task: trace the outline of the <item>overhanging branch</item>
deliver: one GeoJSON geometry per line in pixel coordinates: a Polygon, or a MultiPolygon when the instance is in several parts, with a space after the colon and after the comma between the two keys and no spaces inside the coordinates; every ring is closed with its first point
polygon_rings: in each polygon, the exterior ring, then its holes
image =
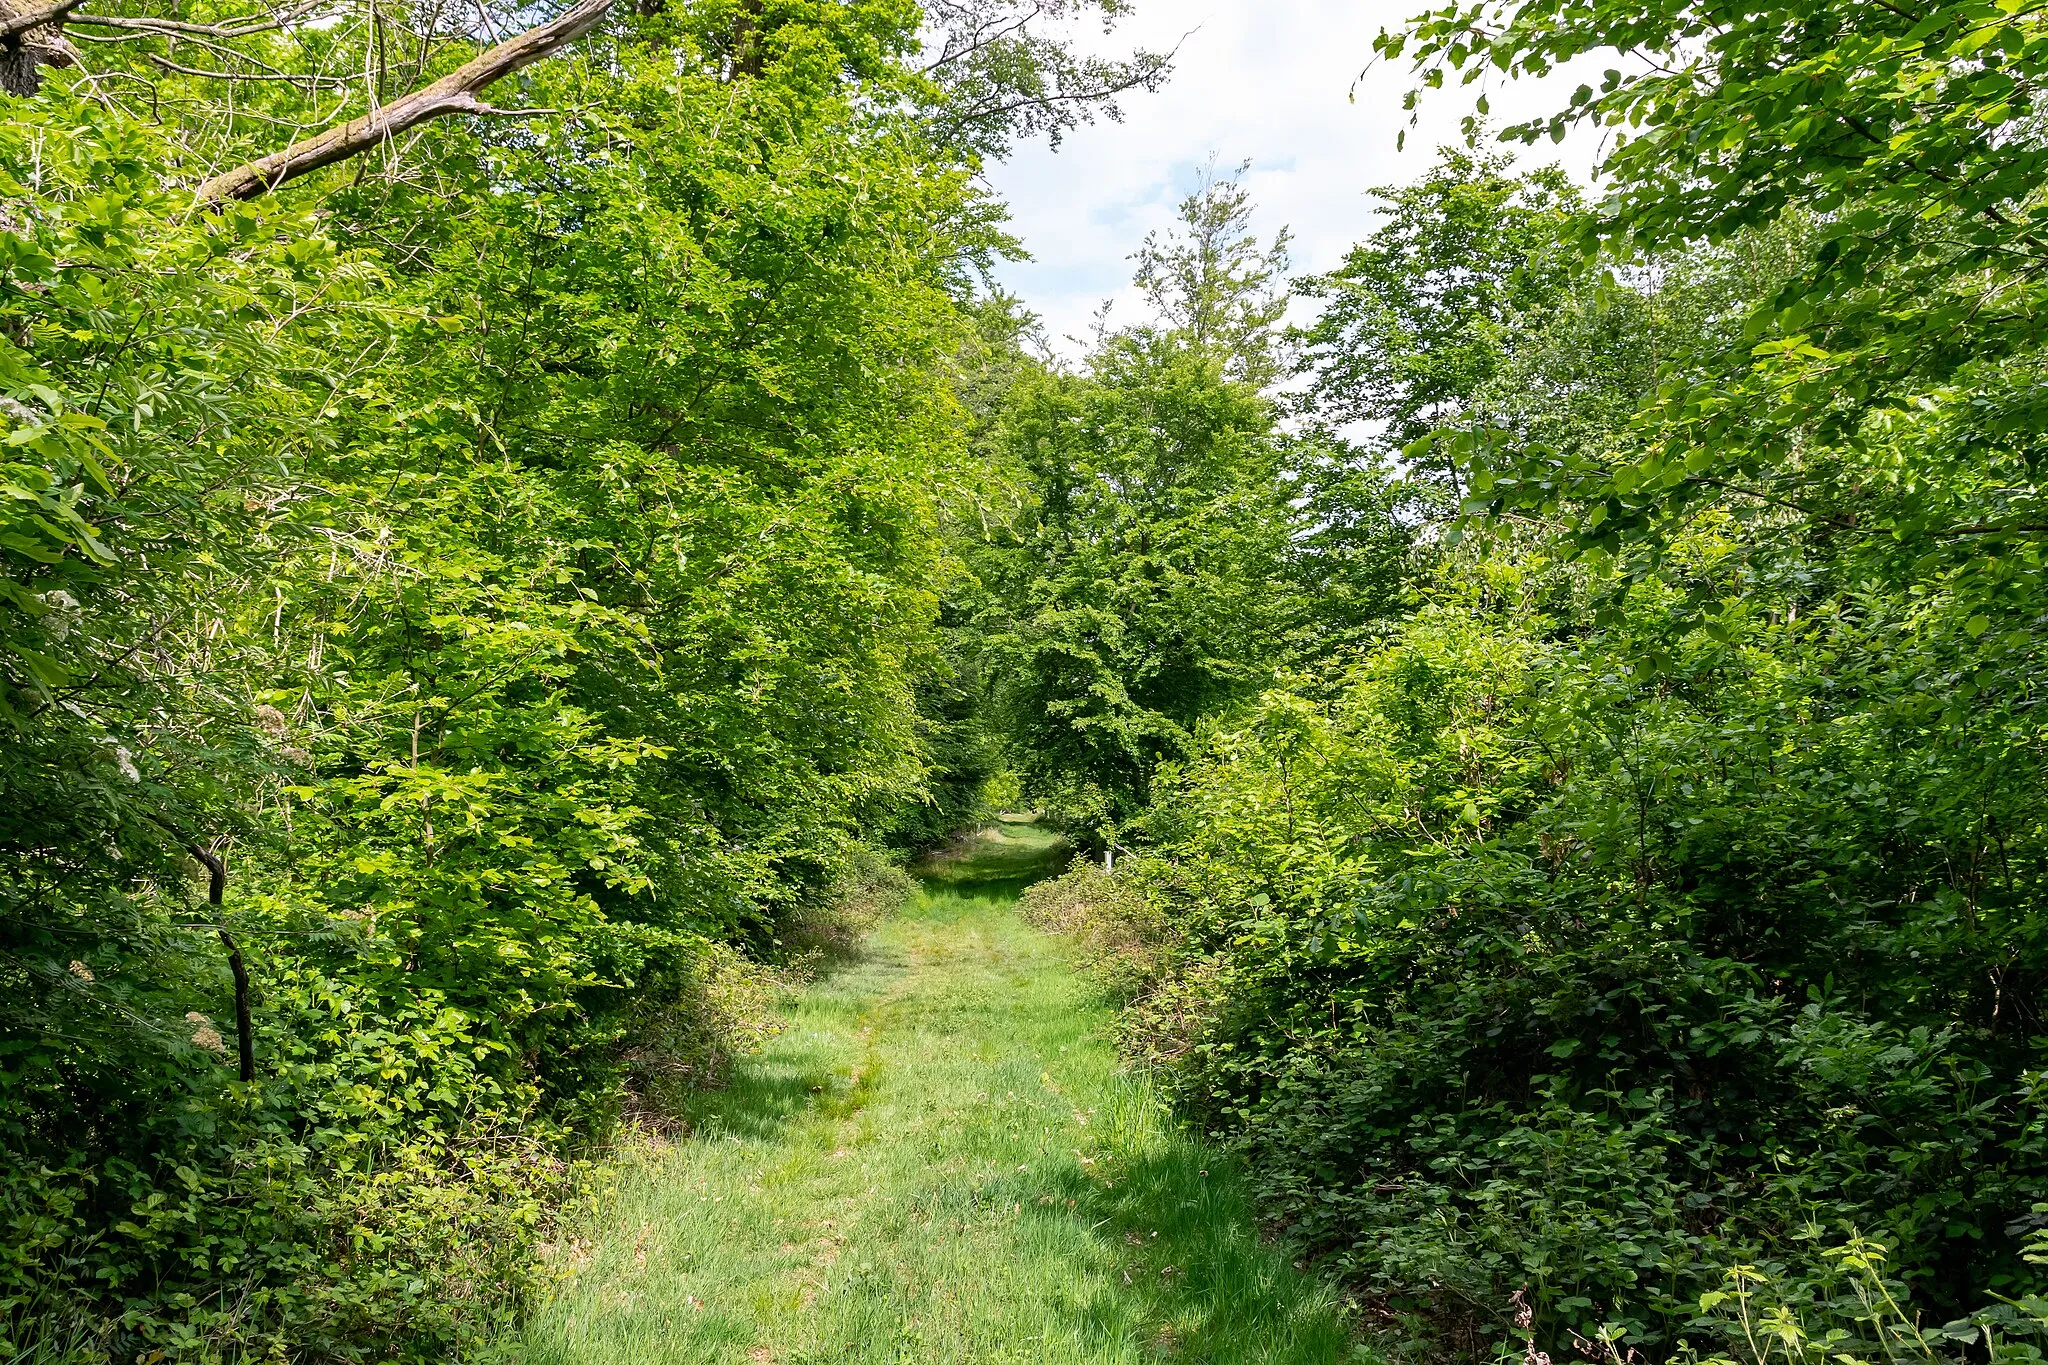
{"type": "Polygon", "coordinates": [[[41,85],[41,68],[75,66],[79,54],[65,38],[61,26],[65,18],[82,0],[64,0],[45,8],[26,10],[19,0],[0,0],[0,92],[23,97],[34,95],[41,85]]]}
{"type": "Polygon", "coordinates": [[[322,4],[315,0],[283,14],[247,17],[214,24],[204,24],[160,17],[71,14],[67,22],[71,24],[111,28],[150,34],[177,34],[229,39],[278,30],[299,22],[320,9],[322,4]]]}
{"type": "Polygon", "coordinates": [[[524,111],[500,111],[480,101],[478,94],[502,78],[552,54],[595,28],[609,12],[616,0],[581,0],[557,19],[502,42],[442,78],[387,105],[279,151],[209,179],[196,192],[203,201],[213,204],[256,198],[293,179],[360,154],[425,122],[454,115],[518,114],[524,111]]]}

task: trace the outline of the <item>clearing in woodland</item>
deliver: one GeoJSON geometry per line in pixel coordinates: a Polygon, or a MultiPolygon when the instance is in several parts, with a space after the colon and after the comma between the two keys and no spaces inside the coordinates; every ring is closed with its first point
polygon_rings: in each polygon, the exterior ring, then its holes
{"type": "Polygon", "coordinates": [[[694,1116],[694,1134],[651,1159],[628,1179],[586,1264],[529,1331],[523,1356],[532,1365],[680,1365],[684,1362],[1080,1363],[1184,1361],[1305,1365],[1363,1360],[1332,1297],[1260,1240],[1229,1164],[1173,1125],[1140,1081],[1121,1072],[1105,1034],[1111,1015],[1052,942],[1016,917],[1017,891],[1061,856],[1059,841],[1029,825],[993,828],[927,869],[924,892],[873,934],[862,959],[814,985],[790,1006],[789,1027],[694,1116]]]}

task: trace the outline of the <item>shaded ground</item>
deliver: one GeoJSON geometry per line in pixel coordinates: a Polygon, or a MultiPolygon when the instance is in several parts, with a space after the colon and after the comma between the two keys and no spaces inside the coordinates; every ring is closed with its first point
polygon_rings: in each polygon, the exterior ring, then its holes
{"type": "Polygon", "coordinates": [[[531,1329],[523,1353],[531,1365],[666,1365],[687,1362],[1109,1363],[1162,1360],[1318,1365],[1361,1359],[1326,1295],[1258,1241],[1231,1173],[1172,1127],[1142,1087],[1121,1074],[1102,1035],[1108,1015],[1047,940],[1015,917],[1015,891],[1062,856],[1056,839],[1028,825],[1004,825],[925,868],[927,891],[874,935],[867,958],[810,989],[791,1009],[791,1026],[699,1115],[698,1130],[629,1181],[584,1269],[531,1329]]]}

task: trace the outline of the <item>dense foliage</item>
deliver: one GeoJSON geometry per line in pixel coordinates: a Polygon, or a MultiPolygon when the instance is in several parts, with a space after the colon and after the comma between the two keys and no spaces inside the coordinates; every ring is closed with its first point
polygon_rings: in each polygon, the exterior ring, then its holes
{"type": "Polygon", "coordinates": [[[1034,898],[1043,921],[1085,937],[1127,1008],[1128,1037],[1200,1123],[1244,1153],[1276,1219],[1423,1352],[1818,1358],[2036,1358],[2048,1168],[2041,1086],[2048,952],[2039,911],[2041,544],[2033,508],[2040,361],[2033,303],[2039,149],[2030,100],[2039,20],[2022,9],[1805,7],[1757,13],[1604,3],[1447,9],[1380,41],[1386,56],[1419,55],[1423,79],[1535,70],[1610,45],[1650,59],[1521,137],[1581,119],[1614,128],[1607,197],[1587,204],[1556,174],[1457,149],[1415,185],[1382,191],[1383,221],[1334,273],[1301,283],[1323,310],[1293,337],[1299,429],[1364,423],[1354,468],[1398,460],[1407,487],[1308,517],[1290,541],[1407,540],[1400,619],[1267,655],[1268,678],[1182,722],[1186,741],[1155,763],[1120,872],[1080,871],[1034,898]]]}
{"type": "Polygon", "coordinates": [[[1394,612],[1402,590],[1406,536],[1388,517],[1396,497],[1386,470],[1325,431],[1289,431],[1269,387],[1280,371],[1286,237],[1263,248],[1249,230],[1252,207],[1239,179],[1210,174],[1180,208],[1179,229],[1142,247],[1137,277],[1158,318],[1100,332],[1081,369],[1034,362],[1019,349],[975,436],[993,467],[1008,471],[1021,505],[971,543],[975,644],[988,700],[986,719],[1007,739],[1010,762],[1034,799],[1096,850],[1112,852],[1120,831],[1146,808],[1159,767],[1194,753],[1199,723],[1258,695],[1278,669],[1312,662],[1334,636],[1351,636],[1394,612]]]}
{"type": "Polygon", "coordinates": [[[204,174],[456,65],[484,36],[385,6],[281,11],[259,24],[205,8],[100,10],[0,126],[0,487],[0,1355],[57,1359],[447,1359],[485,1339],[543,1284],[553,1218],[585,1176],[568,1155],[668,1086],[712,1081],[759,1013],[769,974],[803,958],[878,881],[871,834],[909,827],[934,791],[962,818],[987,772],[941,704],[958,677],[935,626],[954,561],[940,533],[942,503],[969,477],[958,382],[975,266],[1004,244],[971,173],[1012,134],[1065,128],[1162,66],[1083,60],[1000,4],[949,6],[937,31],[909,3],[706,4],[616,17],[582,48],[519,75],[520,121],[446,121],[248,203],[194,204],[204,174]],[[225,861],[225,891],[210,906],[206,863],[225,861]]]}
{"type": "Polygon", "coordinates": [[[1042,924],[1087,939],[1135,1054],[1247,1166],[1275,1221],[1418,1355],[2038,1360],[2048,1242],[2042,672],[2040,85],[2048,32],[2026,6],[1485,1],[1424,16],[1378,45],[1434,86],[1620,50],[1640,59],[1513,139],[1594,123],[1612,135],[1601,196],[1468,147],[1399,188],[1338,269],[1289,285],[1288,238],[1259,239],[1240,181],[1211,173],[1135,259],[1149,317],[1103,322],[1080,364],[1036,354],[1030,317],[979,279],[1007,242],[974,173],[1017,136],[1060,133],[1164,73],[1160,57],[1082,57],[1043,21],[1124,13],[1123,0],[719,0],[566,10],[581,26],[426,121],[216,193],[222,171],[446,79],[533,14],[337,4],[242,13],[137,0],[26,21],[0,3],[0,626],[0,1354],[29,1359],[449,1359],[479,1348],[545,1286],[562,1203],[592,1178],[575,1154],[676,1087],[715,1083],[774,989],[897,884],[877,848],[931,842],[1018,792],[1079,838],[1088,862],[1031,899],[1042,924]]]}

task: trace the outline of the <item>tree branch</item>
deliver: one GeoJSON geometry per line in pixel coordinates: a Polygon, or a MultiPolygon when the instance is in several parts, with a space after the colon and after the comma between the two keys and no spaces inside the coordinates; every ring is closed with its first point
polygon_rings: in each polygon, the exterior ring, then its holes
{"type": "Polygon", "coordinates": [[[222,910],[228,875],[224,859],[207,849],[195,839],[189,839],[169,820],[154,812],[143,812],[147,817],[181,843],[186,851],[206,868],[209,874],[209,904],[215,911],[215,929],[228,954],[234,986],[240,1081],[252,1083],[256,1076],[250,977],[238,944],[223,922],[222,910]]]}
{"type": "Polygon", "coordinates": [[[548,56],[597,27],[611,9],[615,0],[581,0],[558,18],[497,45],[442,78],[383,107],[269,155],[209,179],[198,188],[199,199],[212,204],[251,199],[272,191],[289,180],[358,155],[429,120],[461,114],[486,115],[505,113],[479,101],[478,93],[502,78],[548,56]]]}
{"type": "Polygon", "coordinates": [[[153,53],[145,53],[145,58],[161,69],[175,73],[226,81],[271,81],[293,83],[311,88],[320,86],[345,87],[352,83],[347,78],[316,76],[277,72],[238,72],[222,70],[211,70],[183,65],[153,53]]]}
{"type": "Polygon", "coordinates": [[[81,0],[61,0],[53,6],[25,13],[19,0],[0,0],[0,91],[19,97],[33,96],[41,86],[41,68],[76,66],[79,52],[63,35],[62,20],[81,0]]]}
{"type": "Polygon", "coordinates": [[[1149,87],[1148,83],[1158,78],[1165,65],[1163,61],[1159,66],[1147,66],[1099,88],[1028,95],[1002,102],[980,106],[955,117],[947,127],[948,135],[955,135],[976,123],[1028,108],[1052,109],[1059,105],[1082,103],[1113,98],[1139,87],[1149,87]]]}
{"type": "Polygon", "coordinates": [[[2040,535],[2048,532],[2048,525],[2036,523],[1986,523],[1952,527],[1937,533],[1940,539],[1974,536],[2018,535],[2040,535]]]}
{"type": "Polygon", "coordinates": [[[0,45],[12,47],[29,31],[61,20],[85,0],[60,0],[60,3],[43,10],[8,18],[0,22],[0,45]]]}
{"type": "MultiPolygon", "coordinates": [[[[250,978],[237,942],[226,927],[217,925],[217,933],[228,954],[233,979],[238,1045],[239,1077],[242,1082],[251,1083],[256,1079],[250,978]]],[[[227,875],[224,860],[195,842],[188,846],[188,852],[205,866],[209,873],[209,904],[218,912],[223,904],[227,875]]]]}
{"type": "Polygon", "coordinates": [[[252,17],[220,24],[202,24],[164,18],[74,14],[69,19],[69,24],[105,27],[151,34],[184,34],[225,39],[243,37],[284,28],[316,10],[319,6],[310,4],[279,17],[261,18],[252,17]]]}
{"type": "Polygon", "coordinates": [[[993,31],[985,34],[979,31],[969,34],[967,44],[956,50],[951,45],[951,37],[939,58],[922,69],[924,74],[929,75],[947,66],[963,60],[1005,38],[1022,30],[1044,13],[1044,4],[1038,4],[1030,13],[1005,26],[996,26],[993,31]]]}

